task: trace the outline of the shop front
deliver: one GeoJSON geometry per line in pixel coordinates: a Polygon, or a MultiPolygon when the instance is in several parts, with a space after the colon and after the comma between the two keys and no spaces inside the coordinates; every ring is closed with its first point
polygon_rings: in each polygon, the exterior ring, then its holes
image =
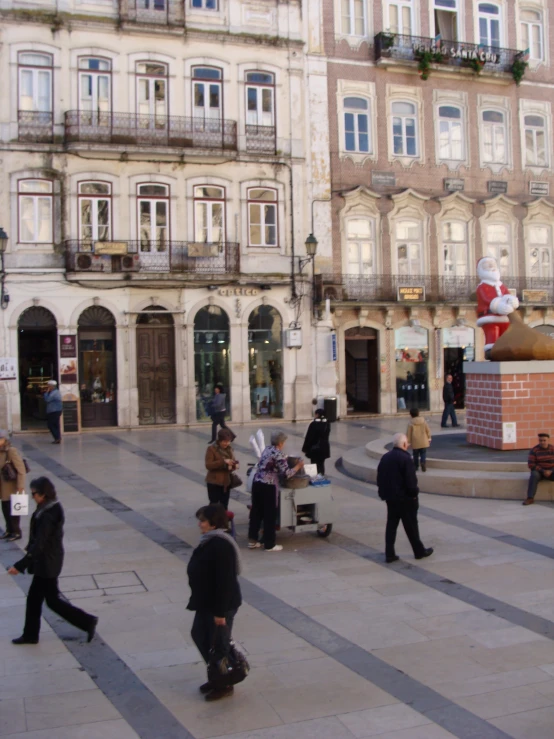
{"type": "Polygon", "coordinates": [[[251,399],[251,415],[252,419],[268,417],[283,418],[283,391],[282,320],[278,311],[270,305],[262,305],[257,307],[251,312],[248,323],[249,382],[251,399]]]}
{"type": "Polygon", "coordinates": [[[395,330],[395,372],[397,407],[399,411],[409,410],[415,408],[422,410],[429,410],[429,331],[421,326],[404,326],[395,330]]]}
{"type": "Polygon", "coordinates": [[[443,359],[444,375],[451,374],[453,379],[452,383],[455,395],[455,408],[460,409],[465,408],[465,376],[463,368],[464,361],[473,361],[475,357],[475,330],[468,326],[454,326],[442,328],[443,359]]]}
{"type": "MultiPolygon", "coordinates": [[[[98,306],[93,306],[82,312],[78,320],[78,347],[79,393],[81,405],[81,424],[83,428],[92,427],[117,426],[117,383],[116,360],[116,333],[115,318],[108,309],[98,306]]],[[[62,361],[66,362],[66,369],[71,370],[71,363],[63,358],[63,343],[61,347],[62,361]]]]}
{"type": "Polygon", "coordinates": [[[46,415],[43,395],[48,380],[59,381],[58,370],[58,348],[57,323],[53,313],[41,306],[33,306],[22,312],[18,321],[19,386],[21,403],[21,426],[22,430],[44,427],[46,415]]]}
{"type": "Polygon", "coordinates": [[[229,383],[230,347],[230,333],[229,318],[226,312],[220,307],[216,305],[209,305],[200,309],[196,314],[194,321],[194,365],[196,412],[196,421],[210,421],[210,408],[215,386],[220,384],[227,396],[227,417],[230,416],[231,401],[229,383]]]}
{"type": "Polygon", "coordinates": [[[345,372],[347,407],[347,414],[368,413],[379,413],[379,369],[378,346],[378,333],[376,329],[368,327],[355,327],[345,330],[345,372]]]}

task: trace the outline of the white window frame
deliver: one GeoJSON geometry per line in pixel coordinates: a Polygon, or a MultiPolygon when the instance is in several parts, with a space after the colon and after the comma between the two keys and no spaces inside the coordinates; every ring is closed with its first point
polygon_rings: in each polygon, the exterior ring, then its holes
{"type": "Polygon", "coordinates": [[[112,75],[113,71],[113,65],[111,59],[104,57],[87,54],[78,57],[78,108],[81,117],[89,114],[92,125],[110,125],[112,113],[113,97],[113,79],[112,75]],[[83,90],[84,78],[90,76],[93,81],[92,85],[91,106],[90,110],[83,107],[83,90]],[[99,105],[100,100],[99,95],[99,80],[104,77],[108,80],[108,101],[106,110],[102,110],[99,105]],[[81,61],[87,59],[95,60],[108,64],[108,69],[93,69],[81,68],[81,61]]]}
{"type": "Polygon", "coordinates": [[[440,241],[442,249],[442,272],[444,277],[467,277],[470,273],[470,250],[468,222],[459,218],[451,217],[447,217],[439,221],[440,233],[440,241]],[[447,271],[446,249],[448,246],[452,246],[456,249],[460,247],[465,250],[465,274],[458,274],[456,268],[458,260],[449,262],[455,266],[453,270],[447,271]],[[444,228],[450,223],[462,225],[464,230],[464,240],[460,241],[453,239],[444,239],[444,228]]]}
{"type": "Polygon", "coordinates": [[[535,67],[546,61],[547,47],[546,43],[545,22],[545,11],[541,8],[529,6],[521,6],[519,9],[519,27],[520,45],[522,52],[529,48],[529,65],[535,67]],[[541,52],[539,56],[535,56],[533,52],[532,31],[533,27],[538,27],[539,31],[541,52]],[[524,20],[520,15],[525,12],[537,13],[539,16],[539,21],[524,20]],[[527,27],[527,40],[524,39],[523,27],[527,27]]]}
{"type": "Polygon", "coordinates": [[[140,60],[135,63],[135,94],[136,96],[135,107],[137,115],[141,116],[140,121],[141,128],[146,128],[165,129],[167,125],[167,118],[169,115],[169,77],[168,66],[166,63],[153,60],[140,60]],[[164,105],[164,112],[159,115],[156,109],[155,86],[158,81],[163,81],[165,86],[164,105]],[[149,95],[149,113],[140,113],[140,86],[142,81],[145,81],[148,87],[149,95]],[[165,68],[165,74],[161,75],[147,73],[138,71],[141,64],[150,64],[165,68]]]}
{"type": "Polygon", "coordinates": [[[275,128],[276,115],[275,110],[276,99],[275,92],[275,76],[272,72],[268,72],[264,70],[256,70],[250,69],[245,71],[245,120],[246,126],[255,126],[259,128],[275,128]],[[263,95],[264,91],[269,91],[271,100],[271,123],[264,123],[263,120],[265,114],[263,110],[263,95]],[[249,121],[250,115],[253,111],[249,111],[249,90],[256,90],[256,122],[249,121]],[[248,75],[257,73],[270,76],[274,79],[272,84],[265,82],[254,82],[248,80],[248,75]]]}
{"type": "Polygon", "coordinates": [[[433,37],[436,37],[437,34],[441,33],[441,42],[447,41],[460,42],[464,37],[464,30],[463,25],[464,16],[462,4],[462,0],[453,0],[455,5],[454,8],[450,8],[438,5],[437,4],[437,0],[433,0],[431,18],[431,26],[433,29],[433,37]],[[442,34],[442,31],[437,26],[435,15],[436,12],[443,12],[455,16],[456,28],[455,38],[442,34]]]}
{"type": "Polygon", "coordinates": [[[54,184],[52,180],[39,177],[32,178],[22,178],[17,181],[17,194],[18,230],[18,243],[23,244],[52,244],[54,240],[54,220],[53,216],[54,194],[54,184]],[[49,238],[45,239],[36,238],[24,239],[22,237],[23,228],[22,227],[22,201],[27,199],[32,201],[33,217],[33,236],[37,238],[39,227],[39,210],[41,202],[47,202],[50,216],[50,221],[49,238]],[[21,191],[21,182],[47,182],[49,185],[49,192],[33,191],[21,191]]]}
{"type": "Polygon", "coordinates": [[[366,156],[373,154],[373,136],[371,114],[371,101],[367,98],[360,95],[348,95],[342,98],[343,109],[342,113],[344,130],[343,131],[342,150],[348,154],[360,154],[366,156]],[[346,142],[346,137],[347,133],[346,126],[346,115],[354,115],[354,125],[355,149],[347,149],[346,142]],[[359,125],[359,115],[365,116],[367,128],[368,149],[365,151],[360,148],[359,143],[360,136],[359,125]],[[365,110],[361,108],[349,108],[346,104],[346,100],[350,98],[357,98],[364,101],[367,106],[365,110]]]}
{"type": "Polygon", "coordinates": [[[497,45],[491,43],[483,44],[483,46],[495,48],[500,48],[504,47],[505,30],[504,27],[504,12],[503,4],[492,0],[479,0],[476,4],[476,13],[477,17],[476,28],[476,43],[481,45],[481,30],[480,32],[481,18],[487,21],[487,35],[492,42],[491,23],[493,20],[497,20],[499,25],[499,41],[497,45]],[[479,10],[481,5],[490,5],[498,8],[498,15],[479,10]]]}
{"type": "MultiPolygon", "coordinates": [[[[525,229],[525,241],[527,245],[526,262],[526,272],[528,277],[540,280],[550,281],[554,276],[554,262],[553,235],[553,228],[551,223],[538,222],[534,222],[527,225],[525,229]],[[533,275],[531,271],[531,253],[534,248],[540,250],[547,250],[549,254],[549,263],[550,269],[548,275],[533,275]],[[537,242],[533,242],[531,236],[533,228],[546,228],[548,233],[548,241],[546,245],[537,242]]],[[[539,270],[540,268],[540,259],[539,261],[539,270]]]]}
{"type": "Polygon", "coordinates": [[[104,241],[110,241],[112,238],[112,227],[113,223],[112,206],[112,186],[110,182],[87,179],[79,182],[77,191],[78,215],[78,233],[80,242],[88,241],[83,237],[82,230],[82,214],[81,203],[86,200],[91,200],[91,215],[92,235],[90,239],[91,245],[100,240],[99,235],[98,212],[98,205],[100,201],[107,201],[108,205],[108,222],[107,235],[104,241]],[[83,193],[81,190],[82,186],[97,183],[105,186],[109,189],[107,193],[83,193]]]}
{"type": "Polygon", "coordinates": [[[210,12],[218,12],[220,9],[220,0],[199,0],[199,4],[194,5],[193,3],[198,1],[196,0],[189,0],[190,9],[194,12],[205,11],[210,12]],[[211,4],[215,7],[210,7],[211,4]]]}
{"type": "Polygon", "coordinates": [[[247,192],[248,232],[248,246],[253,248],[274,249],[279,248],[279,212],[278,191],[274,188],[263,186],[257,187],[248,187],[247,192]],[[264,209],[260,206],[260,231],[263,243],[253,243],[251,230],[252,216],[251,205],[262,206],[272,206],[274,214],[274,224],[266,223],[264,209]],[[251,197],[251,192],[256,190],[262,190],[272,192],[274,196],[274,200],[262,200],[251,197]],[[265,242],[265,232],[266,226],[275,226],[275,243],[271,244],[265,242]]]}
{"type": "Polygon", "coordinates": [[[512,158],[512,134],[511,111],[509,100],[502,97],[486,95],[478,95],[478,102],[479,149],[480,153],[480,163],[481,167],[490,169],[493,173],[498,174],[505,169],[511,169],[513,165],[512,158]],[[503,124],[491,122],[492,126],[504,126],[505,146],[504,161],[485,161],[485,121],[483,121],[483,113],[487,111],[494,111],[503,115],[503,124]]]}
{"type": "Polygon", "coordinates": [[[400,279],[403,277],[410,277],[426,275],[426,266],[425,243],[423,227],[423,220],[416,218],[407,216],[405,217],[398,217],[394,219],[394,253],[395,273],[400,279]],[[419,231],[419,235],[418,239],[400,239],[398,235],[398,226],[403,223],[417,224],[419,231]],[[409,256],[409,251],[412,246],[419,246],[419,267],[416,272],[411,269],[411,260],[409,256]],[[407,258],[408,271],[402,274],[400,270],[399,247],[404,245],[407,246],[407,258]]]}
{"type": "MultiPolygon", "coordinates": [[[[339,156],[344,159],[350,159],[356,164],[362,164],[368,160],[376,161],[378,154],[377,149],[378,143],[376,120],[376,95],[375,82],[362,82],[343,79],[337,80],[336,103],[338,130],[338,146],[339,156]],[[346,151],[345,114],[347,110],[344,104],[345,98],[359,98],[367,101],[368,107],[366,111],[368,118],[369,152],[346,151]]],[[[360,109],[360,113],[365,112],[360,109]]]]}
{"type": "MultiPolygon", "coordinates": [[[[137,184],[137,190],[136,203],[137,231],[140,253],[160,252],[166,252],[168,249],[168,243],[171,239],[170,230],[170,188],[167,184],[155,182],[141,182],[137,184]],[[143,249],[142,245],[141,224],[141,203],[148,202],[150,209],[150,231],[152,235],[152,216],[156,217],[156,204],[159,202],[164,202],[166,210],[166,225],[165,223],[166,236],[165,240],[153,239],[148,239],[149,248],[143,249]],[[150,195],[141,193],[141,187],[153,186],[163,188],[165,193],[164,195],[150,195]]],[[[157,226],[154,224],[154,232],[157,226]]]]}
{"type": "Polygon", "coordinates": [[[206,204],[206,212],[208,216],[205,223],[207,240],[198,242],[209,244],[226,242],[226,192],[225,188],[219,185],[203,184],[194,185],[193,192],[194,233],[194,242],[198,241],[196,237],[198,225],[197,218],[197,204],[206,204]],[[222,215],[221,224],[221,234],[222,238],[218,241],[213,241],[213,204],[221,204],[221,211],[222,215]],[[208,198],[200,196],[196,197],[196,189],[206,187],[218,188],[223,195],[219,198],[208,198]]]}
{"type": "Polygon", "coordinates": [[[414,6],[415,0],[386,0],[386,24],[387,32],[408,36],[412,36],[417,35],[417,30],[415,26],[416,12],[415,14],[414,6]],[[391,20],[391,6],[395,6],[398,10],[398,17],[400,21],[404,16],[403,10],[408,8],[410,19],[410,29],[406,29],[403,24],[400,28],[393,28],[391,20]]]}
{"type": "Polygon", "coordinates": [[[416,159],[420,158],[420,140],[418,118],[418,107],[416,102],[409,100],[395,100],[391,101],[391,108],[390,110],[391,120],[392,156],[399,159],[405,158],[416,159]],[[395,118],[399,118],[401,122],[401,126],[402,152],[394,152],[394,141],[395,137],[394,128],[395,124],[394,122],[395,118]],[[406,120],[413,120],[414,128],[414,133],[415,151],[412,155],[407,153],[408,145],[407,127],[406,120]],[[414,113],[398,113],[393,110],[394,105],[400,103],[405,103],[414,106],[414,113]]]}
{"type": "Polygon", "coordinates": [[[454,162],[458,164],[466,161],[466,154],[465,115],[465,110],[459,105],[445,101],[440,101],[436,107],[437,142],[438,162],[454,162]],[[458,126],[461,134],[460,149],[460,156],[453,156],[453,150],[452,132],[455,124],[458,126]],[[441,139],[442,135],[441,126],[442,123],[446,123],[448,127],[449,140],[448,145],[449,150],[446,156],[441,151],[441,139]],[[453,108],[459,111],[460,115],[459,118],[455,118],[441,117],[440,110],[447,107],[453,108]]]}
{"type": "Polygon", "coordinates": [[[340,24],[342,36],[346,36],[362,38],[367,38],[367,6],[366,4],[367,0],[341,0],[340,4],[341,6],[341,20],[340,24]],[[361,5],[362,11],[362,21],[363,31],[361,34],[356,32],[356,23],[358,19],[356,15],[356,7],[358,1],[361,5]],[[348,4],[349,13],[348,14],[348,28],[345,28],[345,16],[343,12],[344,4],[348,4]]]}
{"type": "Polygon", "coordinates": [[[523,118],[524,127],[523,125],[524,148],[523,152],[524,160],[524,166],[534,168],[544,168],[548,167],[549,156],[548,155],[548,132],[547,123],[545,117],[538,113],[525,112],[523,118]],[[533,139],[535,161],[528,161],[527,145],[526,144],[529,131],[533,139]],[[544,140],[544,161],[538,161],[538,157],[539,151],[537,141],[537,133],[542,133],[544,140]],[[543,122],[541,127],[527,122],[527,117],[534,117],[541,118],[543,122]]]}
{"type": "Polygon", "coordinates": [[[484,256],[493,256],[497,262],[502,278],[510,277],[514,275],[514,235],[513,226],[511,223],[504,221],[491,220],[486,222],[485,229],[485,243],[484,256]],[[504,243],[499,241],[491,243],[489,239],[489,229],[495,226],[502,226],[507,229],[508,239],[507,243],[509,252],[508,267],[503,271],[501,267],[501,261],[499,251],[504,243]]]}
{"type": "Polygon", "coordinates": [[[37,51],[18,51],[18,113],[27,112],[52,114],[53,110],[53,55],[49,53],[37,51]],[[24,73],[30,74],[32,81],[32,98],[33,108],[24,110],[21,104],[22,89],[23,85],[22,78],[24,73]],[[49,107],[46,109],[40,109],[39,82],[40,73],[48,75],[49,81],[48,89],[49,95],[49,107]],[[32,55],[48,58],[50,63],[47,65],[33,65],[21,61],[23,56],[32,55]]]}
{"type": "Polygon", "coordinates": [[[369,216],[352,214],[344,219],[345,247],[345,257],[347,274],[360,277],[369,276],[377,274],[376,263],[376,219],[369,216]],[[355,221],[365,221],[370,224],[370,235],[368,239],[358,238],[349,236],[349,225],[355,221]],[[362,246],[364,242],[369,242],[370,248],[371,269],[367,271],[363,270],[362,246]],[[358,268],[356,272],[351,272],[350,265],[354,263],[349,259],[350,249],[351,244],[355,245],[358,253],[357,266],[358,268]]]}

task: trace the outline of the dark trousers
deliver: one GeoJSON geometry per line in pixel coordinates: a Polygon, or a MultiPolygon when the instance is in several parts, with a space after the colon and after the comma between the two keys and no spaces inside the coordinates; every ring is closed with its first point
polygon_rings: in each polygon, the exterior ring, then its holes
{"type": "Polygon", "coordinates": [[[61,411],[56,411],[51,413],[47,413],[46,416],[47,426],[55,441],[61,440],[60,420],[62,413],[61,411]]]}
{"type": "Polygon", "coordinates": [[[86,632],[92,625],[94,617],[69,603],[59,591],[57,578],[46,578],[34,576],[27,596],[25,624],[23,636],[30,640],[38,640],[40,629],[42,607],[44,600],[50,609],[74,626],[86,632]]]}
{"type": "Polygon", "coordinates": [[[225,421],[225,411],[220,412],[211,414],[212,422],[212,435],[211,442],[216,441],[217,435],[217,428],[219,424],[223,428],[227,428],[225,421]]]}
{"type": "Polygon", "coordinates": [[[258,540],[260,528],[263,524],[263,542],[265,549],[271,549],[275,546],[276,532],[276,513],[277,509],[276,500],[276,489],[274,485],[267,484],[259,482],[254,482],[252,490],[252,506],[250,514],[250,519],[248,535],[249,540],[254,542],[258,540]]]}
{"type": "Polygon", "coordinates": [[[324,460],[320,458],[310,458],[310,462],[317,465],[317,470],[318,474],[325,475],[325,460],[324,460]]]}
{"type": "Polygon", "coordinates": [[[21,534],[20,521],[20,516],[11,516],[11,501],[9,500],[7,501],[2,501],[1,507],[5,522],[6,533],[11,534],[21,534]]]}
{"type": "Polygon", "coordinates": [[[423,466],[426,464],[426,456],[427,448],[421,448],[419,449],[413,449],[412,451],[414,464],[417,471],[419,465],[420,460],[423,466]]]}
{"type": "Polygon", "coordinates": [[[401,521],[414,553],[416,557],[421,556],[424,552],[425,548],[420,539],[417,517],[418,506],[418,499],[407,499],[397,501],[387,501],[387,516],[386,533],[385,537],[386,541],[386,557],[391,557],[395,556],[395,543],[398,526],[401,521]]]}
{"type": "Polygon", "coordinates": [[[443,411],[441,423],[441,427],[446,427],[448,418],[450,417],[452,422],[452,426],[454,427],[458,426],[458,424],[454,404],[452,403],[446,403],[443,411]]]}
{"type": "MultiPolygon", "coordinates": [[[[213,643],[216,629],[213,613],[203,610],[195,611],[195,615],[191,631],[191,636],[202,657],[207,664],[209,660],[209,653],[213,643]]],[[[232,610],[224,613],[229,633],[231,636],[234,619],[238,610],[232,610]]]]}
{"type": "Polygon", "coordinates": [[[536,493],[538,484],[540,480],[545,479],[554,482],[554,470],[550,477],[545,477],[542,470],[536,469],[532,470],[529,478],[527,494],[527,498],[534,498],[536,493]]]}
{"type": "Polygon", "coordinates": [[[210,504],[216,504],[220,503],[227,511],[229,502],[230,494],[230,489],[225,490],[224,486],[222,486],[210,483],[207,483],[207,488],[210,504]]]}

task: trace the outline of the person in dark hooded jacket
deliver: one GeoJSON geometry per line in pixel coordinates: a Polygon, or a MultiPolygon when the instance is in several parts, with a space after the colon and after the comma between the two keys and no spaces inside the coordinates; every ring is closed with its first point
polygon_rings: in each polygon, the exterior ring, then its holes
{"type": "Polygon", "coordinates": [[[58,586],[58,578],[62,569],[64,556],[63,539],[64,511],[57,498],[56,491],[51,481],[44,476],[31,481],[31,493],[37,505],[30,522],[30,534],[25,556],[8,569],[9,574],[16,575],[27,572],[33,575],[27,598],[25,623],[23,635],[11,641],[15,644],[37,644],[39,639],[40,623],[43,601],[53,611],[73,625],[88,633],[87,642],[91,641],[95,633],[98,618],[79,609],[61,597],[58,586]]]}
{"type": "Polygon", "coordinates": [[[314,419],[310,424],[307,430],[302,450],[309,459],[312,464],[316,464],[318,473],[324,476],[325,472],[325,460],[330,457],[330,446],[329,439],[331,427],[330,423],[325,416],[323,409],[316,409],[314,419]]]}

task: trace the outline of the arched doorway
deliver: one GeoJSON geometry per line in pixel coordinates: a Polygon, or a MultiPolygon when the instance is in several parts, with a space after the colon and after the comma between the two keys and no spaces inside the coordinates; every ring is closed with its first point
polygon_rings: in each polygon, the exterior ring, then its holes
{"type": "Polygon", "coordinates": [[[81,313],[78,322],[78,345],[79,379],[81,407],[81,422],[83,427],[117,426],[117,385],[116,362],[116,333],[115,318],[109,310],[100,306],[92,306],[81,313]]]}
{"type": "Polygon", "coordinates": [[[53,314],[45,308],[40,306],[27,308],[21,315],[18,322],[18,352],[21,407],[21,428],[25,430],[44,426],[45,416],[45,405],[42,395],[43,385],[50,379],[58,380],[57,322],[53,314]]]}
{"type": "Polygon", "coordinates": [[[282,354],[282,320],[278,311],[271,306],[261,305],[253,310],[249,317],[248,328],[249,374],[251,401],[251,415],[253,419],[266,417],[283,418],[283,377],[282,354]]]}
{"type": "Polygon", "coordinates": [[[209,416],[209,405],[216,384],[221,383],[227,395],[227,415],[229,415],[230,407],[229,378],[229,318],[223,309],[217,306],[211,305],[199,310],[195,316],[194,325],[194,349],[196,400],[196,414],[197,420],[207,420],[209,416]]]}
{"type": "Polygon", "coordinates": [[[378,330],[368,327],[353,327],[345,331],[345,370],[347,405],[347,413],[379,413],[379,407],[378,330]]]}
{"type": "Polygon", "coordinates": [[[175,360],[174,321],[172,315],[159,306],[150,306],[138,316],[136,333],[137,349],[137,376],[140,425],[175,423],[176,418],[175,401],[175,385],[176,381],[175,360]]]}

